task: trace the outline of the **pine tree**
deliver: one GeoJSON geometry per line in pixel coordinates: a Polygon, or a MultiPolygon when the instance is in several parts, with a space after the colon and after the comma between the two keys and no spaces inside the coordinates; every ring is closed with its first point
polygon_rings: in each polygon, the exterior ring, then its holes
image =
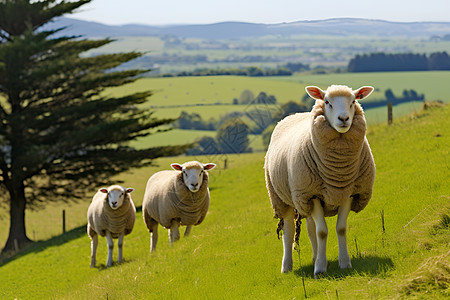
{"type": "Polygon", "coordinates": [[[133,81],[146,70],[115,71],[114,68],[143,54],[135,52],[84,57],[80,53],[111,43],[111,39],[87,40],[72,36],[55,37],[55,33],[61,34],[64,28],[52,31],[40,30],[41,26],[49,22],[54,18],[72,12],[91,0],[83,0],[74,2],[51,0],[34,1],[28,0],[0,0],[0,189],[10,207],[10,227],[9,236],[3,251],[14,249],[14,244],[22,247],[30,242],[25,229],[25,209],[44,206],[53,201],[69,201],[89,196],[101,185],[110,184],[112,176],[131,168],[149,164],[156,157],[176,154],[185,150],[185,146],[138,149],[129,146],[130,141],[156,132],[160,126],[174,121],[169,119],[158,119],[149,111],[140,107],[151,95],[151,91],[116,97],[101,93],[108,87],[120,86],[133,81]]]}

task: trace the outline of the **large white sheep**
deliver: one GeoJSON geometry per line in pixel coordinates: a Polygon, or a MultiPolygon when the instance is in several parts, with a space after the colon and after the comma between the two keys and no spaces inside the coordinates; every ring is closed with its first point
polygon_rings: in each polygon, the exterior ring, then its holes
{"type": "Polygon", "coordinates": [[[169,241],[171,245],[180,238],[179,230],[179,226],[183,225],[187,226],[184,236],[188,236],[192,225],[199,225],[204,219],[209,208],[210,196],[208,185],[209,177],[207,171],[213,169],[216,165],[212,163],[205,164],[195,161],[191,161],[183,164],[174,163],[170,166],[175,170],[165,170],[156,173],[149,178],[146,188],[142,206],[144,221],[151,235],[150,253],[154,251],[156,247],[158,236],[158,224],[160,224],[169,230],[169,241]]]}
{"type": "Polygon", "coordinates": [[[106,265],[108,267],[112,266],[113,239],[118,238],[118,263],[122,262],[122,249],[124,236],[132,232],[135,221],[136,210],[130,194],[135,189],[131,188],[125,188],[119,185],[113,185],[107,188],[102,188],[97,191],[88,209],[87,216],[88,223],[87,230],[88,235],[91,239],[91,268],[95,267],[96,259],[96,252],[98,244],[98,235],[107,237],[108,255],[106,265]]]}
{"type": "Polygon", "coordinates": [[[352,267],[347,248],[347,218],[350,211],[360,212],[367,204],[371,197],[375,174],[375,166],[372,154],[366,137],[366,122],[362,108],[357,100],[363,99],[372,93],[374,87],[364,86],[354,91],[346,86],[332,85],[325,91],[313,86],[306,87],[307,93],[317,101],[310,113],[298,113],[287,117],[278,123],[273,132],[265,159],[265,171],[266,183],[275,216],[282,223],[284,252],[281,272],[291,271],[293,267],[292,254],[295,229],[294,220],[296,214],[307,218],[307,229],[313,250],[314,276],[327,271],[326,244],[328,230],[324,217],[338,214],[336,228],[339,246],[339,264],[342,269],[352,267]]]}

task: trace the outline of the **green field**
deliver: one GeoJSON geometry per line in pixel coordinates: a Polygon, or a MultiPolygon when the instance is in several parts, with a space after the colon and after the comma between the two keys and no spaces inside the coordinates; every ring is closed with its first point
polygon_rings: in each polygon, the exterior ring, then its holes
{"type": "MultiPolygon", "coordinates": [[[[342,273],[338,268],[338,246],[334,229],[336,218],[328,218],[329,230],[327,253],[329,261],[328,276],[318,280],[313,279],[312,253],[303,223],[300,239],[300,254],[294,256],[294,272],[280,275],[282,244],[275,234],[276,225],[265,187],[263,165],[264,153],[202,157],[195,159],[217,162],[220,166],[211,172],[211,206],[204,223],[192,229],[191,236],[169,247],[165,229],[161,229],[157,252],[149,255],[149,236],[139,211],[134,231],[124,239],[124,253],[125,263],[106,269],[106,240],[100,239],[96,269],[89,269],[90,242],[85,232],[85,220],[89,199],[70,206],[50,206],[39,212],[31,213],[27,210],[27,227],[30,237],[33,229],[37,238],[46,240],[35,244],[0,265],[0,299],[7,299],[273,299],[298,299],[306,297],[316,299],[391,299],[395,298],[444,299],[449,298],[450,258],[450,221],[449,151],[450,147],[450,106],[428,110],[396,122],[392,126],[378,125],[369,127],[368,137],[377,166],[377,175],[372,199],[367,208],[358,214],[350,213],[348,231],[349,249],[354,269],[342,273]],[[63,207],[67,209],[70,222],[69,228],[80,227],[58,237],[61,230],[58,220],[63,207]],[[384,211],[384,233],[382,229],[381,211],[384,211]],[[226,157],[229,169],[223,169],[223,161],[226,157]]],[[[157,170],[167,169],[170,162],[184,162],[191,157],[158,159],[158,166],[135,170],[119,176],[127,186],[135,187],[136,191],[132,194],[136,204],[141,205],[146,179],[157,170]]],[[[0,240],[2,245],[8,227],[5,209],[0,214],[0,240]]]]}
{"type": "MultiPolygon", "coordinates": [[[[302,74],[286,77],[250,77],[228,76],[194,77],[144,78],[123,87],[111,89],[105,92],[110,95],[121,96],[129,93],[147,90],[153,90],[154,94],[144,106],[156,111],[155,115],[160,118],[177,118],[182,111],[200,114],[204,120],[214,119],[218,120],[222,116],[233,111],[249,111],[251,107],[244,105],[231,105],[233,99],[239,97],[243,90],[248,89],[256,96],[262,91],[275,96],[279,105],[289,101],[300,102],[305,94],[304,88],[308,85],[316,85],[324,89],[331,84],[343,84],[348,85],[355,89],[363,85],[372,85],[377,89],[366,101],[385,99],[384,90],[391,89],[396,96],[400,97],[404,89],[413,89],[419,94],[425,94],[426,100],[441,100],[445,102],[450,102],[448,82],[450,75],[448,71],[439,72],[400,72],[378,73],[354,73],[315,75],[302,74]]],[[[173,145],[177,141],[188,143],[204,135],[215,135],[215,133],[177,131],[143,138],[136,143],[140,144],[156,146],[164,145],[167,141],[173,145]]],[[[368,124],[375,124],[387,122],[387,109],[383,107],[371,109],[365,111],[368,124]]],[[[411,102],[393,107],[393,120],[419,110],[422,104],[418,102],[411,102]]],[[[256,150],[265,150],[260,147],[252,147],[256,150]]]]}

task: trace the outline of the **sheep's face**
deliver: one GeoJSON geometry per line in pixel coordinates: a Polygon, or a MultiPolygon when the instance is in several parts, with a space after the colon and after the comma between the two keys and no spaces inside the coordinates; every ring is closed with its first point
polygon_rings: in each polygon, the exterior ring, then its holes
{"type": "Polygon", "coordinates": [[[171,164],[171,166],[174,170],[181,171],[183,177],[183,181],[187,188],[192,192],[198,192],[201,187],[203,181],[204,171],[213,169],[216,165],[212,163],[205,164],[198,162],[188,162],[182,165],[175,163],[171,164]]]}
{"type": "Polygon", "coordinates": [[[107,201],[109,206],[114,210],[115,210],[122,206],[123,203],[126,196],[126,193],[130,193],[134,191],[134,189],[132,188],[128,188],[126,189],[120,186],[112,186],[107,189],[103,188],[104,189],[100,189],[100,191],[107,194],[107,201]]]}
{"type": "Polygon", "coordinates": [[[324,101],[324,114],[330,125],[339,133],[346,133],[351,127],[355,111],[355,107],[356,99],[362,99],[370,95],[373,91],[373,87],[367,86],[362,87],[355,91],[346,86],[335,86],[333,85],[328,88],[326,92],[317,87],[311,86],[306,87],[307,92],[313,99],[324,101]]]}
{"type": "Polygon", "coordinates": [[[330,124],[334,129],[340,133],[344,133],[349,130],[352,123],[355,110],[354,103],[355,105],[355,100],[354,96],[344,97],[346,96],[327,97],[326,94],[324,99],[325,103],[324,114],[330,124]]]}

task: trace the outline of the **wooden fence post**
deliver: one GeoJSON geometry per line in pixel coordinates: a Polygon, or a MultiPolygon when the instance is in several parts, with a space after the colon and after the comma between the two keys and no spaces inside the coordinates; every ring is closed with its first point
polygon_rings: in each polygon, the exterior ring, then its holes
{"type": "Polygon", "coordinates": [[[391,125],[393,121],[392,108],[392,102],[388,102],[388,125],[391,125]]]}
{"type": "Polygon", "coordinates": [[[66,231],[66,213],[64,209],[62,212],[62,228],[64,234],[66,231]]]}

